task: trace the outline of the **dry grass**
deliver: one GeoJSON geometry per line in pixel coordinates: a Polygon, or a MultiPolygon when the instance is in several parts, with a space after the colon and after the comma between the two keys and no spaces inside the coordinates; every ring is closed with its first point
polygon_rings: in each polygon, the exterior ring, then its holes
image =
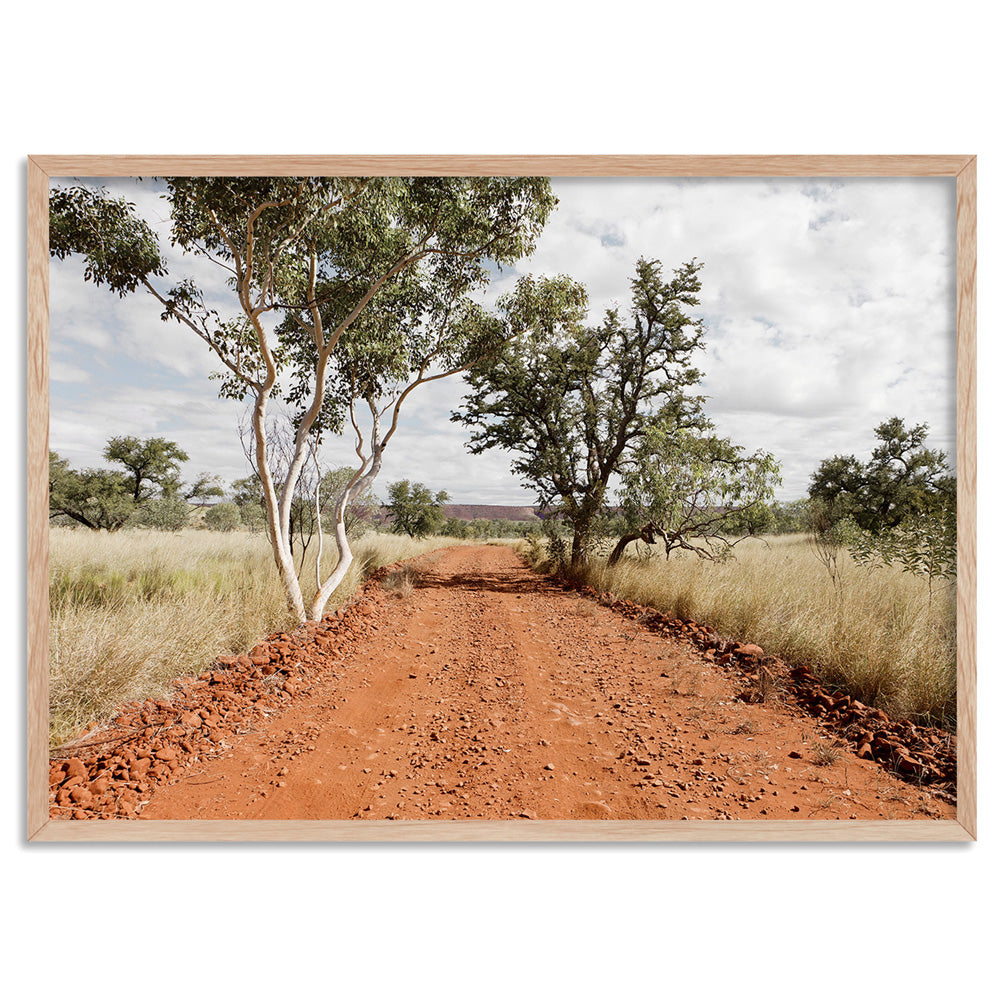
{"type": "Polygon", "coordinates": [[[625,559],[612,570],[598,562],[586,569],[586,583],[678,617],[688,617],[713,626],[722,634],[755,643],[790,663],[810,664],[827,683],[893,715],[953,726],[956,708],[956,609],[954,585],[937,582],[930,602],[926,580],[893,568],[866,568],[855,565],[845,551],[841,555],[842,583],[836,587],[803,536],[782,536],[745,541],[737,549],[734,559],[713,564],[690,555],[625,559]]]}
{"type": "MultiPolygon", "coordinates": [[[[50,739],[55,746],[76,735],[86,724],[102,721],[123,701],[168,696],[172,678],[200,672],[219,654],[244,652],[267,634],[293,625],[266,539],[261,535],[190,530],[173,535],[152,531],[128,531],[111,535],[53,527],[50,536],[50,739]]],[[[441,537],[416,541],[397,535],[371,534],[353,544],[356,562],[326,608],[328,613],[345,602],[373,568],[457,542],[441,537]]],[[[331,570],[334,557],[328,545],[323,563],[331,570]]],[[[306,581],[315,574],[307,557],[303,576],[306,581]]],[[[316,589],[304,582],[306,607],[316,589]]]]}
{"type": "Polygon", "coordinates": [[[840,749],[829,743],[820,741],[816,741],[811,744],[811,759],[813,764],[823,767],[828,767],[835,763],[840,757],[840,749]]]}
{"type": "Polygon", "coordinates": [[[381,586],[391,597],[402,600],[408,600],[412,595],[415,581],[418,574],[412,566],[407,565],[389,573],[382,582],[381,586]]]}

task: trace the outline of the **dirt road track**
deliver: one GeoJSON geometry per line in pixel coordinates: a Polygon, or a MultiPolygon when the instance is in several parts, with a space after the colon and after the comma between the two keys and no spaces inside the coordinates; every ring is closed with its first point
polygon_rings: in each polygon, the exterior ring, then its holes
{"type": "Polygon", "coordinates": [[[376,626],[337,648],[334,668],[246,733],[230,737],[216,759],[192,758],[150,793],[143,819],[716,819],[953,819],[955,808],[842,748],[814,720],[775,698],[758,705],[739,701],[734,681],[687,643],[656,634],[529,571],[510,548],[471,546],[438,551],[415,562],[421,571],[410,596],[387,594],[369,610],[376,626]]]}

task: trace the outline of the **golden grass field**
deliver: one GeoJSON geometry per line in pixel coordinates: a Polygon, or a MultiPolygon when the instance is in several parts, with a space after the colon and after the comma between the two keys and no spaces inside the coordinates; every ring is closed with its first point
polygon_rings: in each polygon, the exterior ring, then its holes
{"type": "MultiPolygon", "coordinates": [[[[245,652],[266,635],[296,624],[288,611],[268,543],[263,534],[223,533],[191,529],[174,534],[148,530],[132,530],[111,534],[55,527],[50,529],[50,741],[54,747],[77,735],[85,725],[104,720],[121,702],[169,696],[171,679],[202,671],[220,654],[245,652]]],[[[327,606],[328,614],[352,596],[368,570],[457,542],[453,539],[433,538],[415,541],[405,536],[372,533],[354,543],[355,563],[327,606]]],[[[307,606],[315,592],[314,571],[308,556],[302,576],[307,606]]],[[[323,561],[328,573],[333,567],[335,546],[327,544],[323,561]]]]}
{"type": "Polygon", "coordinates": [[[892,715],[954,728],[956,708],[956,601],[954,581],[936,580],[930,593],[926,578],[906,573],[896,567],[861,567],[842,549],[837,557],[843,581],[836,586],[804,535],[787,535],[747,540],[738,545],[733,558],[716,564],[687,553],[643,558],[634,552],[611,570],[595,559],[585,571],[585,581],[596,589],[714,627],[720,634],[754,643],[791,664],[810,664],[823,680],[892,715]]]}

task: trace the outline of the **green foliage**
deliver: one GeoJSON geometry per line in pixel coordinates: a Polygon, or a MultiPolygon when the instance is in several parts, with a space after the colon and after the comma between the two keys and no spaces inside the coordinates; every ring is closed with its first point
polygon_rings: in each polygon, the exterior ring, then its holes
{"type": "Polygon", "coordinates": [[[137,504],[151,496],[151,491],[143,486],[147,482],[159,486],[165,495],[172,495],[179,492],[181,486],[179,478],[180,464],[188,460],[188,455],[174,443],[163,438],[152,438],[141,440],[133,436],[118,436],[110,438],[104,450],[104,459],[123,466],[128,470],[133,501],[137,504]]]}
{"type": "Polygon", "coordinates": [[[127,478],[120,472],[95,469],[76,471],[70,468],[67,460],[60,459],[56,452],[49,451],[49,500],[50,516],[63,515],[93,530],[117,531],[126,524],[133,515],[135,508],[127,478]]]}
{"type": "Polygon", "coordinates": [[[255,474],[241,479],[234,480],[231,485],[230,492],[232,501],[238,508],[242,524],[253,532],[263,531],[266,522],[263,493],[259,479],[255,474]]]}
{"type": "Polygon", "coordinates": [[[129,525],[153,528],[157,530],[175,532],[184,528],[189,523],[190,509],[186,501],[173,495],[148,500],[137,507],[129,525]]]}
{"type": "Polygon", "coordinates": [[[245,504],[238,507],[239,512],[242,524],[250,531],[255,533],[264,531],[266,524],[266,518],[261,504],[245,504]]]}
{"type": "Polygon", "coordinates": [[[823,504],[839,516],[851,517],[863,531],[876,535],[899,526],[915,514],[943,512],[952,504],[955,493],[955,479],[949,472],[944,452],[925,448],[928,424],[920,424],[908,429],[900,418],[894,416],[877,427],[874,433],[880,444],[874,449],[868,462],[863,464],[857,457],[840,455],[824,460],[813,475],[809,491],[810,498],[823,504]]]}
{"type": "Polygon", "coordinates": [[[50,192],[49,248],[52,256],[62,259],[72,254],[82,255],[85,263],[84,279],[100,286],[105,284],[122,297],[131,292],[151,276],[163,276],[165,270],[156,235],[148,224],[136,216],[134,205],[122,198],[112,199],[104,188],[96,189],[77,186],[69,188],[53,188],[50,192]]]}
{"type": "Polygon", "coordinates": [[[454,517],[447,517],[444,522],[441,531],[444,536],[464,539],[471,537],[471,522],[454,517]]]}
{"type": "Polygon", "coordinates": [[[423,484],[403,480],[389,484],[387,510],[392,520],[394,533],[406,534],[413,538],[420,538],[437,533],[445,522],[443,506],[448,500],[448,495],[443,491],[434,494],[423,484]]]}
{"type": "Polygon", "coordinates": [[[774,534],[803,533],[809,530],[809,512],[810,502],[806,497],[788,502],[775,502],[770,505],[770,522],[765,530],[774,534]]]}
{"type": "Polygon", "coordinates": [[[632,307],[627,318],[610,309],[598,327],[584,327],[587,299],[584,289],[566,277],[519,285],[514,297],[504,304],[517,338],[509,342],[495,363],[473,367],[466,377],[472,390],[465,398],[466,409],[451,418],[475,429],[469,447],[474,454],[496,446],[515,453],[512,470],[537,492],[539,505],[549,506],[573,526],[572,562],[581,561],[593,534],[595,522],[605,504],[610,479],[629,458],[655,416],[669,418],[678,429],[703,426],[702,399],[689,392],[702,375],[692,364],[693,353],[702,346],[702,324],[685,310],[698,305],[700,263],[684,263],[670,279],[663,278],[659,262],[640,259],[632,283],[632,307]]]}
{"type": "Polygon", "coordinates": [[[204,472],[199,474],[194,482],[183,487],[183,495],[185,499],[194,502],[204,502],[211,498],[216,498],[224,496],[224,490],[219,477],[204,472]]]}
{"type": "Polygon", "coordinates": [[[241,523],[240,511],[236,503],[224,502],[215,505],[206,511],[204,520],[207,527],[211,530],[225,532],[230,532],[238,528],[241,523]]]}
{"type": "Polygon", "coordinates": [[[124,466],[128,471],[91,470],[75,471],[54,452],[50,452],[50,518],[68,519],[93,529],[114,531],[124,527],[149,527],[165,531],[178,531],[188,523],[189,506],[183,497],[222,495],[216,478],[203,473],[186,492],[179,477],[180,464],[189,458],[175,443],[162,438],[151,438],[144,441],[130,435],[110,438],[103,454],[107,460],[124,466]]]}
{"type": "Polygon", "coordinates": [[[920,510],[912,514],[902,523],[877,535],[857,528],[847,534],[845,541],[853,557],[862,564],[899,564],[904,571],[927,577],[929,585],[937,578],[955,578],[957,571],[957,522],[954,510],[920,510]]]}
{"type": "Polygon", "coordinates": [[[608,561],[613,564],[621,557],[627,544],[640,538],[652,545],[657,538],[664,542],[667,557],[673,549],[686,549],[703,558],[717,559],[729,554],[735,542],[732,532],[745,537],[765,527],[769,519],[767,505],[780,481],[778,466],[772,455],[760,451],[745,457],[740,446],[712,434],[677,427],[672,419],[661,419],[650,425],[622,477],[621,502],[627,528],[608,561]]]}
{"type": "Polygon", "coordinates": [[[315,418],[317,428],[339,429],[351,400],[373,396],[420,370],[431,353],[445,367],[471,363],[495,346],[497,328],[466,294],[488,283],[490,262],[510,265],[529,253],[556,201],[545,177],[165,177],[172,224],[171,241],[185,252],[210,259],[233,274],[238,310],[226,318],[209,306],[195,280],[183,277],[170,289],[160,289],[152,279],[166,276],[154,233],[128,202],[87,187],[54,188],[50,196],[51,253],[61,259],[75,253],[83,258],[86,278],[124,294],[143,286],[162,304],[162,319],[182,322],[205,340],[225,366],[220,394],[241,399],[277,375],[286,374],[285,400],[304,409],[321,381],[325,398],[315,418]],[[261,316],[277,312],[277,346],[263,351],[259,338],[261,316]],[[317,367],[321,355],[336,344],[340,349],[317,367]]]}

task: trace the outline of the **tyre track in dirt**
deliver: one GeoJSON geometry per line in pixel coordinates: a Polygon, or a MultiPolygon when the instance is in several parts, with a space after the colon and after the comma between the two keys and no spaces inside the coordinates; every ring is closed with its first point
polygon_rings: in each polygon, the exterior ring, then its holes
{"type": "Polygon", "coordinates": [[[378,601],[369,612],[374,626],[338,648],[336,670],[319,671],[314,683],[248,732],[232,736],[221,757],[192,759],[152,792],[140,814],[143,819],[450,819],[907,819],[954,818],[953,807],[840,746],[816,720],[776,698],[757,705],[742,702],[737,682],[688,643],[652,631],[529,570],[512,550],[497,546],[462,546],[420,557],[412,594],[378,601]]]}

